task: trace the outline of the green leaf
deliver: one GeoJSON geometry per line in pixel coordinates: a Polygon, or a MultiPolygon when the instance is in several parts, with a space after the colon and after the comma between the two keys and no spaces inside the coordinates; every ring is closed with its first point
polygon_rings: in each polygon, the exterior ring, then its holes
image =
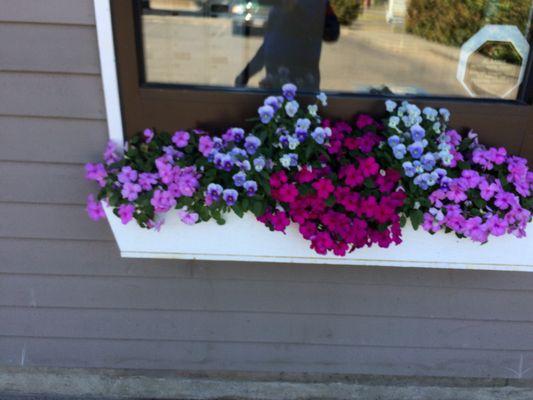
{"type": "Polygon", "coordinates": [[[423,212],[420,210],[411,210],[409,216],[414,229],[417,230],[420,225],[422,224],[423,220],[423,212]]]}
{"type": "Polygon", "coordinates": [[[255,200],[252,202],[251,209],[252,213],[257,217],[258,217],[262,216],[265,212],[266,210],[266,206],[264,202],[260,200],[255,200]]]}
{"type": "Polygon", "coordinates": [[[235,213],[235,214],[241,218],[243,217],[244,213],[242,208],[238,203],[234,205],[233,204],[232,209],[235,213]]]}

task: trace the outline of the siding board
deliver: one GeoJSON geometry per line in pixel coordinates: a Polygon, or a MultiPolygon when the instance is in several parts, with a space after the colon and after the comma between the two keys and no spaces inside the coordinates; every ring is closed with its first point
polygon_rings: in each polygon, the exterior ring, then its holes
{"type": "Polygon", "coordinates": [[[94,25],[94,10],[92,0],[2,0],[1,4],[0,21],[33,22],[37,23],[76,24],[94,25]]]}
{"type": "Polygon", "coordinates": [[[422,349],[433,348],[497,350],[505,346],[513,350],[531,350],[533,323],[499,323],[479,321],[475,323],[469,321],[388,317],[384,318],[357,316],[278,314],[265,315],[256,313],[177,311],[143,311],[81,310],[26,308],[0,308],[0,336],[64,337],[62,338],[165,341],[197,341],[247,343],[301,344],[305,345],[414,347],[422,349]],[[419,335],[411,334],[414,328],[419,335]]]}
{"type": "Polygon", "coordinates": [[[101,154],[108,139],[106,123],[102,120],[89,120],[53,118],[30,118],[23,116],[0,116],[0,160],[48,162],[55,163],[81,163],[100,160],[101,154]]]}
{"type": "Polygon", "coordinates": [[[107,223],[99,223],[89,220],[83,206],[57,205],[29,204],[0,203],[0,233],[0,237],[31,238],[73,239],[82,240],[114,240],[109,227],[107,223]]]}
{"type": "Polygon", "coordinates": [[[0,72],[0,93],[9,94],[0,97],[0,114],[18,116],[28,115],[33,116],[99,119],[105,118],[105,111],[101,81],[98,76],[84,75],[66,75],[56,74],[0,72]]]}
{"type": "MultiPolygon", "coordinates": [[[[0,305],[24,307],[34,305],[41,307],[64,307],[78,309],[87,308],[117,310],[117,314],[129,309],[144,310],[175,310],[231,312],[339,315],[350,315],[388,317],[461,319],[475,321],[533,321],[533,317],[528,308],[533,302],[533,292],[509,291],[498,292],[483,290],[458,289],[431,287],[414,287],[340,284],[261,281],[221,279],[214,280],[183,277],[158,279],[107,277],[29,276],[25,275],[7,276],[0,277],[0,305]],[[82,297],[79,293],[88,293],[82,297]]],[[[270,315],[265,315],[264,319],[270,319],[270,315]]]]}
{"type": "MultiPolygon", "coordinates": [[[[339,284],[361,286],[430,287],[470,290],[475,297],[474,290],[480,289],[497,292],[491,296],[497,296],[499,292],[513,291],[528,292],[533,289],[533,274],[521,272],[443,270],[412,268],[338,267],[314,265],[221,262],[186,260],[122,259],[114,242],[69,241],[40,239],[5,239],[0,239],[0,273],[7,274],[89,276],[102,277],[121,276],[130,277],[134,276],[146,279],[169,278],[178,279],[189,277],[213,281],[223,280],[267,282],[296,282],[302,284],[339,284]]],[[[524,313],[529,309],[524,306],[524,313]]]]}
{"type": "Polygon", "coordinates": [[[84,180],[84,169],[82,165],[11,162],[0,162],[0,185],[3,189],[0,193],[0,202],[56,203],[61,204],[73,204],[84,205],[89,192],[96,192],[98,186],[84,180]]]}
{"type": "Polygon", "coordinates": [[[2,53],[0,60],[0,70],[9,71],[31,71],[77,73],[99,74],[98,51],[95,28],[88,26],[74,26],[29,24],[25,23],[17,24],[0,23],[0,46],[2,53]],[[71,46],[72,42],[76,42],[76,46],[71,46]]]}
{"type": "MultiPolygon", "coordinates": [[[[202,342],[185,342],[105,340],[70,339],[66,338],[48,339],[25,337],[6,337],[0,339],[0,362],[9,365],[9,356],[17,348],[21,354],[24,348],[26,366],[79,367],[105,368],[111,365],[118,368],[194,371],[214,371],[218,370],[259,372],[316,373],[364,374],[370,371],[377,374],[436,376],[441,375],[460,377],[466,376],[485,377],[517,377],[515,373],[522,359],[524,368],[533,364],[533,351],[498,351],[436,348],[432,349],[382,347],[326,346],[315,346],[296,344],[253,344],[202,342]]],[[[522,378],[531,377],[532,373],[528,371],[522,378]]],[[[19,365],[19,356],[13,365],[19,365]]]]}

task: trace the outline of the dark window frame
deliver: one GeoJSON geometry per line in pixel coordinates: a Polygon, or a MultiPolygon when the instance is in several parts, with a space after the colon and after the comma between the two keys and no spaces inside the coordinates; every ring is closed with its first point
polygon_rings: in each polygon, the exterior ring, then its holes
{"type": "MultiPolygon", "coordinates": [[[[244,121],[253,115],[267,92],[257,89],[247,89],[193,85],[146,83],[144,77],[144,66],[141,30],[141,0],[112,0],[111,6],[120,95],[125,136],[129,137],[148,127],[170,131],[180,129],[200,128],[218,132],[227,127],[244,121]]],[[[530,52],[523,84],[519,93],[519,100],[481,99],[429,96],[386,96],[374,94],[352,94],[328,92],[329,102],[327,116],[333,118],[351,118],[357,112],[366,112],[378,115],[384,115],[384,100],[391,98],[397,100],[408,99],[422,106],[447,107],[452,113],[452,125],[457,129],[475,129],[483,142],[489,145],[505,146],[514,154],[519,154],[533,160],[533,52],[530,52]]]]}

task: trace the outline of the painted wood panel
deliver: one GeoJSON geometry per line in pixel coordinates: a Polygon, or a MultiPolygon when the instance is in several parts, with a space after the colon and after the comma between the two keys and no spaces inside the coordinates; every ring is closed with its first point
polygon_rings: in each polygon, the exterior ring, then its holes
{"type": "Polygon", "coordinates": [[[94,8],[91,0],[1,0],[1,6],[0,21],[11,21],[61,24],[75,24],[94,25],[94,8]]]}
{"type": "Polygon", "coordinates": [[[82,164],[54,164],[35,162],[0,162],[0,185],[3,189],[0,193],[0,202],[10,202],[71,204],[84,205],[88,193],[95,192],[95,186],[84,179],[84,168],[82,164]]]}
{"type": "Polygon", "coordinates": [[[5,337],[0,339],[0,362],[5,364],[33,366],[47,365],[59,367],[107,367],[111,364],[117,368],[194,371],[213,371],[217,370],[234,371],[265,372],[278,374],[282,371],[287,373],[352,374],[366,374],[369,370],[376,374],[433,376],[440,375],[460,377],[468,376],[483,377],[525,377],[517,371],[524,371],[533,364],[533,351],[448,349],[443,347],[427,349],[405,347],[369,346],[363,347],[290,344],[278,344],[198,342],[181,342],[122,340],[94,340],[61,338],[5,337]]]}
{"type": "Polygon", "coordinates": [[[105,111],[100,77],[92,75],[69,75],[40,73],[0,72],[0,92],[9,94],[0,97],[0,114],[18,116],[30,116],[59,117],[93,119],[105,119],[105,111]]]}
{"type": "Polygon", "coordinates": [[[30,306],[83,309],[117,310],[117,314],[125,310],[162,310],[264,313],[264,318],[269,319],[269,313],[318,315],[398,317],[439,319],[457,319],[473,321],[502,321],[529,322],[533,320],[528,306],[533,303],[533,291],[499,291],[450,288],[380,285],[270,281],[254,281],[244,276],[240,279],[207,279],[186,277],[184,269],[176,278],[114,277],[86,277],[27,275],[3,276],[0,285],[0,305],[22,307],[30,306]]]}
{"type": "MultiPolygon", "coordinates": [[[[495,297],[500,292],[517,291],[527,296],[527,292],[533,289],[533,274],[520,272],[476,271],[444,270],[407,268],[403,269],[380,267],[358,267],[286,264],[244,263],[224,262],[139,259],[123,259],[119,256],[116,245],[113,241],[89,241],[37,239],[16,239],[2,238],[0,242],[0,273],[7,274],[53,276],[57,275],[107,277],[132,277],[172,279],[193,278],[214,281],[224,280],[231,281],[244,281],[243,286],[248,281],[271,283],[282,282],[295,282],[301,284],[331,284],[354,285],[354,292],[358,292],[358,286],[378,286],[375,292],[380,293],[383,287],[433,288],[471,291],[474,296],[478,288],[496,292],[495,297]]],[[[523,312],[528,312],[528,307],[522,307],[523,312]]]]}
{"type": "Polygon", "coordinates": [[[65,205],[0,203],[0,237],[33,238],[45,238],[75,240],[113,240],[109,225],[88,220],[84,207],[80,205],[65,205]]]}
{"type": "Polygon", "coordinates": [[[533,322],[528,323],[483,321],[447,320],[442,319],[357,316],[282,314],[270,314],[267,319],[262,313],[179,311],[151,311],[125,310],[116,313],[112,310],[90,310],[27,308],[0,308],[0,320],[4,321],[0,328],[0,336],[21,336],[61,338],[164,341],[179,342],[227,342],[247,344],[253,343],[290,344],[334,346],[356,346],[413,347],[424,349],[443,347],[454,349],[499,350],[504,346],[513,351],[530,349],[533,327],[533,322]],[[413,335],[413,329],[419,334],[413,335]]]}
{"type": "Polygon", "coordinates": [[[107,128],[104,120],[92,120],[36,117],[18,116],[0,116],[0,160],[64,163],[82,163],[99,160],[102,152],[107,142],[107,128]]]}
{"type": "Polygon", "coordinates": [[[9,71],[31,71],[77,73],[99,74],[98,51],[94,26],[72,26],[45,24],[17,23],[0,23],[0,46],[2,53],[0,60],[0,70],[9,71]],[[74,41],[77,46],[71,46],[74,41]]]}

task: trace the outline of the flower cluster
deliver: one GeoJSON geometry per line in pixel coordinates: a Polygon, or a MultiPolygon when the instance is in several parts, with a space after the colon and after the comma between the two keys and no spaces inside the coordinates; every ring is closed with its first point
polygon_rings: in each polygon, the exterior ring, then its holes
{"type": "Polygon", "coordinates": [[[401,243],[401,234],[399,212],[406,194],[398,190],[400,174],[392,169],[384,169],[371,153],[382,140],[376,132],[379,125],[367,115],[360,115],[356,122],[356,130],[346,123],[341,122],[330,127],[326,120],[323,128],[332,131],[331,140],[326,149],[330,156],[318,167],[304,165],[296,171],[280,171],[270,175],[271,197],[277,201],[277,207],[258,219],[274,230],[284,231],[291,220],[297,224],[300,232],[304,238],[311,241],[311,246],[318,254],[326,254],[329,250],[340,257],[356,249],[376,243],[382,247],[387,247],[392,243],[401,243]]]}
{"type": "MultiPolygon", "coordinates": [[[[171,135],[166,134],[156,135],[152,129],[146,129],[143,134],[130,142],[122,155],[111,141],[104,154],[104,163],[86,164],[86,178],[97,182],[101,188],[98,199],[104,199],[114,208],[114,212],[125,225],[135,218],[140,226],[148,228],[159,228],[163,222],[161,215],[174,208],[179,208],[181,220],[186,224],[195,224],[199,219],[199,215],[191,208],[198,194],[202,174],[186,155],[184,151],[190,151],[195,145],[197,138],[184,131],[179,131],[171,135]]],[[[91,195],[88,199],[87,212],[92,219],[96,220],[105,217],[101,204],[91,195]]]]}
{"type": "Polygon", "coordinates": [[[283,232],[292,223],[297,224],[299,231],[317,253],[343,255],[358,248],[375,244],[384,247],[401,243],[401,227],[410,219],[415,229],[419,226],[432,233],[442,230],[483,243],[493,236],[508,234],[523,237],[533,211],[533,176],[525,159],[509,155],[504,148],[484,148],[472,131],[465,137],[447,126],[451,115],[446,109],[420,108],[407,102],[386,101],[387,116],[381,123],[366,115],[360,115],[350,124],[342,121],[332,122],[320,118],[319,107],[327,106],[327,95],[320,93],[313,104],[304,105],[298,102],[296,85],[287,84],[282,87],[282,96],[268,96],[258,110],[254,126],[247,128],[232,127],[218,136],[201,130],[162,132],[147,129],[120,148],[110,142],[103,155],[104,162],[86,165],[86,178],[97,183],[100,189],[98,196],[88,196],[87,209],[90,218],[97,220],[105,217],[103,201],[124,224],[134,221],[143,228],[159,230],[169,210],[177,210],[178,219],[189,225],[212,219],[223,225],[225,213],[232,212],[240,216],[249,211],[270,229],[283,232]]]}
{"type": "Polygon", "coordinates": [[[464,168],[460,168],[460,175],[441,183],[438,189],[431,193],[430,198],[432,207],[425,213],[423,225],[424,229],[433,233],[443,229],[454,231],[459,237],[467,237],[474,241],[483,243],[487,241],[490,236],[501,236],[505,234],[512,234],[518,237],[524,237],[526,227],[531,219],[533,182],[533,173],[528,170],[527,161],[523,158],[509,156],[504,148],[486,148],[476,145],[465,161],[464,168]]]}
{"type": "Polygon", "coordinates": [[[429,209],[428,195],[440,185],[444,185],[450,180],[449,173],[458,163],[464,161],[460,146],[462,142],[461,137],[456,131],[446,128],[450,118],[450,112],[443,108],[439,110],[427,106],[422,110],[414,104],[404,101],[399,105],[395,101],[388,100],[385,105],[389,115],[385,121],[386,128],[385,132],[387,144],[390,153],[385,162],[401,172],[403,177],[402,183],[406,190],[408,198],[405,203],[404,214],[411,219],[413,225],[416,229],[422,223],[424,211],[429,209]]]}

